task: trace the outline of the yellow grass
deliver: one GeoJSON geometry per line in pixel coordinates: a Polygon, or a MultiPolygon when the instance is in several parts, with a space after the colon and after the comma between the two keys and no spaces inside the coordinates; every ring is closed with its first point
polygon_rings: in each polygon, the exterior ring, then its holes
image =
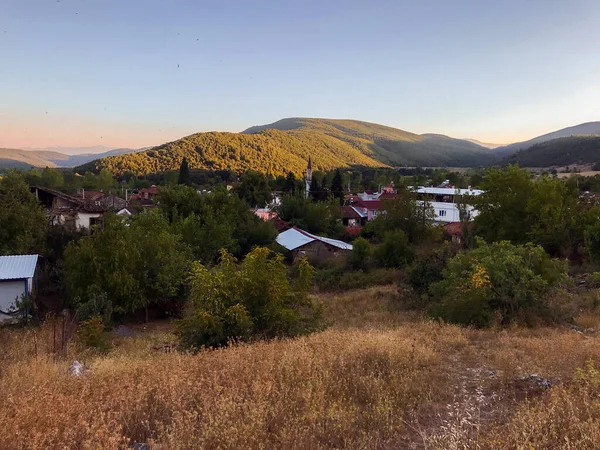
{"type": "MultiPolygon", "coordinates": [[[[148,442],[156,449],[239,448],[317,449],[322,448],[531,448],[597,448],[600,438],[599,389],[573,382],[574,371],[591,359],[600,360],[600,346],[595,333],[579,334],[565,327],[552,329],[471,330],[432,322],[413,314],[402,313],[394,288],[377,288],[321,298],[329,308],[332,326],[324,332],[297,339],[246,344],[194,355],[152,349],[175,339],[165,328],[134,337],[113,339],[115,347],[105,356],[82,351],[71,344],[64,359],[52,357],[52,329],[0,330],[0,385],[2,389],[0,449],[102,448],[125,448],[132,442],[148,442]],[[556,386],[545,392],[530,391],[514,382],[516,377],[535,373],[551,379],[556,386]],[[92,370],[78,379],[67,374],[68,365],[77,357],[92,370]]],[[[592,314],[583,321],[593,323],[592,314]]]]}

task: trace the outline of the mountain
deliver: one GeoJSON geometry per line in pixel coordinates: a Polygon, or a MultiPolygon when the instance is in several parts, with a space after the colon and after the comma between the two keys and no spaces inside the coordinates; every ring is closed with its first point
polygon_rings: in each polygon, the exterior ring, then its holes
{"type": "Polygon", "coordinates": [[[58,146],[52,147],[45,147],[27,148],[23,148],[23,150],[30,151],[47,151],[66,154],[71,155],[101,154],[111,150],[116,147],[109,147],[101,145],[95,145],[97,146],[77,147],[58,146]]]}
{"type": "Polygon", "coordinates": [[[463,140],[471,142],[486,148],[490,149],[494,149],[505,146],[505,144],[500,144],[488,143],[482,142],[478,140],[470,138],[464,138],[463,140]]]}
{"type": "Polygon", "coordinates": [[[0,148],[0,169],[5,168],[15,168],[24,169],[32,167],[47,167],[54,168],[58,167],[65,168],[78,166],[100,158],[141,151],[147,149],[114,149],[100,153],[94,153],[75,155],[70,155],[46,149],[42,150],[29,150],[0,148]]]}
{"type": "MultiPolygon", "coordinates": [[[[533,138],[527,141],[515,143],[495,149],[496,155],[503,157],[507,157],[517,152],[531,147],[536,144],[550,141],[555,139],[574,136],[600,136],[600,121],[595,122],[589,122],[569,127],[533,138]]],[[[547,166],[547,164],[543,164],[539,167],[547,166]]]]}
{"type": "Polygon", "coordinates": [[[569,136],[538,143],[524,150],[522,150],[504,159],[501,163],[503,165],[518,163],[521,167],[539,167],[566,166],[576,164],[594,164],[600,162],[600,136],[569,136]]]}
{"type": "Polygon", "coordinates": [[[285,174],[290,171],[300,174],[305,170],[309,155],[317,169],[326,170],[357,165],[374,167],[397,166],[478,166],[496,162],[496,158],[490,150],[470,142],[441,135],[429,134],[420,135],[381,125],[351,120],[289,118],[267,125],[251,127],[241,133],[211,132],[195,134],[139,153],[102,158],[77,169],[84,170],[107,168],[117,175],[129,171],[140,174],[178,169],[182,159],[186,157],[191,167],[218,170],[231,170],[239,173],[249,169],[258,170],[276,175],[285,174]]]}

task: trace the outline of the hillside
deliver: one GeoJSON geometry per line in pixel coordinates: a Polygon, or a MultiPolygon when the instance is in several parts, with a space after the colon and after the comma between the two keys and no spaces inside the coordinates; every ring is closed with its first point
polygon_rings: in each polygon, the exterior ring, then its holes
{"type": "Polygon", "coordinates": [[[549,141],[536,144],[505,159],[500,163],[504,165],[517,163],[522,167],[539,167],[562,166],[577,164],[592,164],[600,162],[600,136],[574,136],[560,138],[549,141]]]}
{"type": "MultiPolygon", "coordinates": [[[[550,141],[556,139],[575,136],[600,136],[600,121],[585,123],[548,133],[526,141],[514,143],[506,146],[496,148],[495,153],[501,157],[507,157],[521,150],[527,149],[536,144],[550,141]]],[[[541,164],[541,166],[546,166],[549,164],[541,164]]]]}
{"type": "Polygon", "coordinates": [[[195,134],[139,153],[102,159],[78,168],[82,170],[106,168],[119,175],[127,171],[142,174],[178,169],[182,159],[186,156],[191,167],[217,170],[226,169],[238,172],[253,169],[278,175],[292,171],[299,174],[305,169],[309,155],[318,169],[325,170],[356,165],[375,167],[388,166],[480,166],[496,161],[494,155],[487,149],[471,142],[440,135],[419,135],[389,127],[370,123],[348,120],[290,118],[268,125],[252,127],[241,133],[212,132],[195,134]]]}
{"type": "Polygon", "coordinates": [[[70,155],[52,150],[28,150],[0,148],[0,169],[5,168],[13,168],[26,169],[32,167],[48,167],[52,168],[61,167],[73,167],[85,164],[96,159],[111,156],[145,150],[143,149],[114,149],[100,153],[95,154],[91,153],[74,155],[70,155]]]}

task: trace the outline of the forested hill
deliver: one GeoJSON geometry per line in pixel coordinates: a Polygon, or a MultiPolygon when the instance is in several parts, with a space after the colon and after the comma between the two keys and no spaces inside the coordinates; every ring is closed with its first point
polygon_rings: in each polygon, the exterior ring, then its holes
{"type": "Polygon", "coordinates": [[[348,120],[310,119],[295,118],[285,119],[270,125],[249,128],[241,133],[223,133],[219,132],[199,133],[138,153],[101,159],[81,167],[82,170],[106,168],[117,175],[128,171],[138,174],[144,174],[178,169],[182,159],[186,157],[191,167],[217,170],[226,169],[241,172],[252,169],[277,175],[292,171],[299,174],[305,169],[309,155],[317,169],[325,170],[356,165],[376,167],[381,166],[445,166],[464,167],[486,165],[498,160],[490,150],[471,142],[440,135],[419,135],[392,128],[370,123],[348,120]]]}
{"type": "Polygon", "coordinates": [[[502,161],[503,165],[517,163],[522,167],[537,167],[564,166],[576,164],[594,164],[600,162],[600,136],[575,136],[571,137],[566,137],[536,144],[507,158],[502,161]]]}

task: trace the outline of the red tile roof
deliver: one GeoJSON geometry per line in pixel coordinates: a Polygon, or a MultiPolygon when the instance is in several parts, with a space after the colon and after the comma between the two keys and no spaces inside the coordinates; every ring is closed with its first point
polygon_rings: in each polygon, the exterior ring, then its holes
{"type": "Polygon", "coordinates": [[[343,218],[346,219],[360,219],[362,216],[351,206],[343,206],[343,218]]]}
{"type": "Polygon", "coordinates": [[[367,208],[369,210],[379,210],[381,205],[381,204],[380,200],[358,200],[357,204],[361,207],[367,208]]]}

